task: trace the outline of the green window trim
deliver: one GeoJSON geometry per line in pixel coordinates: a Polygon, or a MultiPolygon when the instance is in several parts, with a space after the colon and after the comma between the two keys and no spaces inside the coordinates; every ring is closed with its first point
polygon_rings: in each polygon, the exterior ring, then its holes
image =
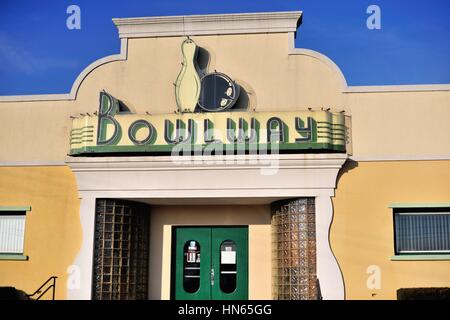
{"type": "Polygon", "coordinates": [[[390,258],[391,261],[446,261],[450,260],[450,254],[404,254],[400,255],[395,255],[391,257],[390,258]]]}
{"type": "Polygon", "coordinates": [[[31,211],[31,206],[0,206],[0,212],[3,211],[31,211]]]}
{"type": "Polygon", "coordinates": [[[20,261],[27,261],[29,260],[29,256],[23,254],[5,253],[0,253],[0,260],[20,261]]]}
{"type": "Polygon", "coordinates": [[[450,207],[450,203],[392,203],[387,206],[390,208],[396,209],[399,208],[445,208],[450,207]]]}

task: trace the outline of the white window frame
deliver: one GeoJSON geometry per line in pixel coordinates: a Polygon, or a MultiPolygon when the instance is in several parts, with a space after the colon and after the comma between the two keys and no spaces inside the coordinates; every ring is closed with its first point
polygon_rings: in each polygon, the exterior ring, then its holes
{"type": "MultiPolygon", "coordinates": [[[[19,243],[18,246],[21,247],[20,250],[6,250],[0,246],[0,260],[28,260],[28,256],[25,255],[25,246],[26,224],[26,218],[27,214],[31,211],[31,206],[0,206],[0,217],[13,216],[23,216],[23,221],[21,227],[20,225],[21,231],[21,235],[22,239],[19,239],[19,243]]],[[[0,241],[2,236],[0,235],[0,241]]]]}

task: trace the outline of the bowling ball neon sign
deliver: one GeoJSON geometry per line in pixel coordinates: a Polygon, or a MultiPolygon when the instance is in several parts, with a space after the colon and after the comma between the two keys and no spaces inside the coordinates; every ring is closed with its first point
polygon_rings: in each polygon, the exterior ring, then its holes
{"type": "Polygon", "coordinates": [[[210,112],[220,111],[228,109],[232,107],[238,99],[240,91],[239,86],[225,74],[217,72],[207,74],[201,78],[201,90],[198,102],[199,107],[205,111],[210,112]]]}

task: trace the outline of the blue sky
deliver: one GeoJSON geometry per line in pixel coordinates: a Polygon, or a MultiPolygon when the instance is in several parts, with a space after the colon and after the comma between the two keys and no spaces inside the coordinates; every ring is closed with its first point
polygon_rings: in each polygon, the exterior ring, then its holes
{"type": "Polygon", "coordinates": [[[0,95],[62,93],[68,93],[75,78],[87,65],[101,57],[119,52],[119,39],[111,18],[124,17],[276,11],[301,10],[304,14],[302,26],[298,30],[296,46],[316,50],[326,55],[338,64],[350,85],[417,84],[450,83],[450,1],[446,0],[347,0],[343,1],[329,0],[229,0],[225,1],[209,0],[166,0],[162,1],[136,0],[119,1],[95,0],[66,1],[62,0],[0,0],[0,91],[0,95]],[[77,4],[81,10],[81,30],[70,30],[66,28],[67,6],[77,4]],[[366,26],[366,21],[369,16],[366,12],[367,7],[374,4],[381,8],[381,30],[369,30],[366,26]]]}

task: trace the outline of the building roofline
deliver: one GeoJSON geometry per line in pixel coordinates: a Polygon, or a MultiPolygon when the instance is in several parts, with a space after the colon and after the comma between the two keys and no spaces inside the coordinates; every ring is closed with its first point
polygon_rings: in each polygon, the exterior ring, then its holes
{"type": "Polygon", "coordinates": [[[120,38],[160,37],[181,36],[208,35],[242,34],[261,33],[280,33],[295,32],[301,23],[302,11],[289,11],[285,12],[265,12],[253,13],[219,14],[195,15],[146,17],[126,18],[119,18],[111,19],[118,29],[120,38]]]}
{"type": "Polygon", "coordinates": [[[12,95],[0,95],[0,103],[9,102],[60,101],[71,101],[76,99],[79,88],[84,80],[92,71],[101,66],[108,63],[127,60],[128,38],[148,36],[152,37],[163,36],[176,36],[180,25],[185,27],[184,33],[177,35],[224,34],[286,32],[290,34],[288,38],[288,54],[309,56],[323,62],[335,72],[341,84],[341,92],[345,94],[370,93],[422,92],[443,91],[450,92],[450,84],[410,85],[353,86],[348,86],[345,76],[337,65],[330,59],[321,53],[308,49],[296,48],[294,39],[296,30],[301,23],[302,11],[290,11],[288,12],[274,12],[202,15],[132,18],[113,19],[114,24],[118,27],[121,40],[121,50],[119,54],[104,57],[95,61],[85,68],[76,78],[69,93],[60,94],[12,95]],[[173,28],[162,35],[158,35],[157,28],[173,28]],[[147,31],[141,32],[132,28],[143,27],[140,31],[147,31]],[[188,29],[196,27],[200,29],[188,29]]]}

